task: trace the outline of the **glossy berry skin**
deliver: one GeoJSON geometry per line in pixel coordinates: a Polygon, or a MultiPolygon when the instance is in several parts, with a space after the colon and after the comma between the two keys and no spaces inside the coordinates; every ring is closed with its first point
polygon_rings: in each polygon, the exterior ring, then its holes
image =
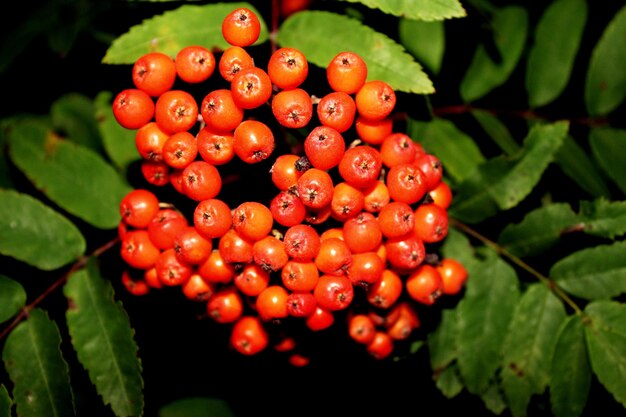
{"type": "Polygon", "coordinates": [[[150,290],[150,286],[142,278],[138,279],[133,278],[127,269],[126,271],[123,271],[121,278],[122,285],[126,288],[127,291],[133,295],[138,296],[142,296],[147,294],[150,290]]]}
{"type": "Polygon", "coordinates": [[[427,191],[425,176],[422,172],[416,165],[411,163],[407,164],[399,164],[390,168],[386,177],[386,184],[388,188],[391,199],[395,201],[403,202],[407,204],[414,204],[424,197],[427,191]]]}
{"type": "Polygon", "coordinates": [[[270,201],[270,209],[273,219],[279,224],[286,227],[297,225],[303,222],[307,213],[306,208],[301,199],[297,195],[296,193],[289,191],[281,191],[270,201]]]}
{"type": "Polygon", "coordinates": [[[389,116],[395,107],[396,101],[396,96],[392,87],[388,84],[379,80],[373,80],[365,83],[356,94],[355,101],[358,114],[363,117],[370,120],[381,120],[389,116]]]}
{"type": "Polygon", "coordinates": [[[376,252],[364,252],[362,253],[357,253],[352,255],[352,264],[347,270],[347,275],[353,284],[353,285],[368,288],[370,285],[375,284],[380,280],[382,273],[385,269],[385,265],[383,261],[376,252]]]}
{"type": "Polygon", "coordinates": [[[344,182],[339,182],[334,188],[332,202],[331,200],[332,217],[340,222],[344,222],[358,215],[364,209],[364,197],[362,191],[344,182]]]}
{"type": "Polygon", "coordinates": [[[226,81],[231,82],[234,76],[239,72],[245,69],[254,67],[254,60],[243,47],[236,46],[232,46],[223,51],[218,64],[218,69],[221,75],[226,81]]]}
{"type": "Polygon", "coordinates": [[[365,61],[357,54],[349,51],[345,51],[336,55],[327,66],[326,70],[328,83],[334,91],[340,91],[349,94],[355,94],[364,85],[367,77],[367,67],[365,61]]]}
{"type": "Polygon", "coordinates": [[[254,120],[246,120],[239,124],[234,133],[234,150],[237,156],[243,161],[251,164],[261,162],[270,156],[274,150],[275,146],[274,136],[270,128],[262,122],[254,120]]]}
{"type": "Polygon", "coordinates": [[[137,130],[135,136],[135,142],[138,153],[143,159],[156,162],[161,162],[163,159],[163,148],[170,136],[167,132],[166,132],[155,122],[149,122],[137,130]]]}
{"type": "Polygon", "coordinates": [[[332,92],[321,98],[317,106],[317,113],[319,121],[322,125],[331,127],[341,133],[347,131],[353,124],[356,113],[356,104],[351,96],[344,92],[332,92]]]}
{"type": "Polygon", "coordinates": [[[327,206],[331,203],[333,194],[333,184],[332,179],[326,171],[315,168],[311,168],[302,174],[297,183],[297,190],[301,200],[307,208],[318,209],[327,206]]]}
{"type": "Polygon", "coordinates": [[[177,75],[174,60],[169,56],[160,52],[152,52],[144,55],[137,59],[133,65],[132,72],[132,79],[136,88],[140,89],[152,97],[157,97],[171,89],[174,84],[177,75]]]}
{"type": "Polygon", "coordinates": [[[225,40],[230,44],[235,46],[244,47],[249,46],[256,42],[260,34],[261,26],[258,16],[251,10],[247,8],[238,8],[229,13],[222,22],[222,34],[225,40]]]}
{"type": "Polygon", "coordinates": [[[401,270],[413,270],[419,266],[423,261],[426,255],[424,244],[421,240],[413,235],[396,238],[390,238],[386,240],[385,244],[387,259],[392,266],[401,270]]]}
{"type": "Polygon", "coordinates": [[[147,229],[149,234],[150,240],[154,243],[156,247],[162,250],[168,249],[174,247],[175,237],[189,225],[185,217],[178,211],[169,208],[159,209],[159,211],[148,225],[147,229]]]}
{"type": "Polygon", "coordinates": [[[131,267],[137,269],[148,269],[153,267],[160,253],[159,249],[152,243],[146,230],[139,229],[127,232],[121,242],[121,258],[131,267]]]}
{"type": "Polygon", "coordinates": [[[269,337],[260,319],[254,316],[245,316],[241,318],[234,324],[230,338],[230,343],[233,348],[240,353],[248,356],[257,354],[265,349],[269,343],[269,337]]]}
{"type": "Polygon", "coordinates": [[[231,82],[231,91],[233,99],[236,105],[243,109],[254,109],[269,101],[272,93],[272,83],[268,75],[263,69],[256,67],[252,67],[238,72],[233,78],[231,82]]]}
{"type": "Polygon", "coordinates": [[[269,235],[255,242],[253,246],[253,258],[254,262],[265,270],[271,272],[280,271],[289,260],[289,258],[285,250],[284,242],[271,235],[269,235]]]}
{"type": "Polygon", "coordinates": [[[296,168],[296,164],[300,158],[300,156],[293,154],[282,154],[277,157],[270,171],[273,184],[281,191],[287,190],[291,187],[295,186],[299,177],[302,175],[302,172],[296,168]]]}
{"type": "Polygon", "coordinates": [[[381,274],[380,279],[369,288],[367,294],[367,299],[369,303],[378,308],[387,309],[394,305],[401,295],[403,290],[403,282],[399,275],[395,272],[386,268],[381,274]]]}
{"type": "Polygon", "coordinates": [[[412,139],[407,135],[403,133],[392,133],[385,138],[381,144],[380,151],[385,166],[390,167],[401,164],[407,164],[411,163],[415,160],[416,148],[413,144],[412,139]]]}
{"type": "Polygon", "coordinates": [[[201,158],[206,162],[217,166],[224,165],[231,161],[235,157],[234,144],[234,136],[230,133],[219,133],[212,131],[206,126],[198,132],[196,139],[197,148],[201,158]]]}
{"type": "Polygon", "coordinates": [[[288,316],[289,312],[287,306],[287,302],[289,294],[285,288],[279,285],[270,285],[257,296],[255,305],[260,318],[265,321],[284,318],[288,316]]]}
{"type": "Polygon", "coordinates": [[[287,262],[281,271],[281,279],[284,286],[289,290],[295,292],[308,292],[313,291],[319,279],[319,272],[316,266],[312,261],[308,262],[300,262],[291,260],[287,262]]]}
{"type": "Polygon", "coordinates": [[[313,110],[312,100],[309,94],[304,89],[294,88],[296,89],[285,90],[281,91],[274,96],[271,103],[272,112],[277,121],[283,126],[288,128],[295,129],[301,128],[306,126],[312,118],[313,110]]]}
{"type": "Polygon", "coordinates": [[[226,284],[232,282],[235,275],[235,269],[233,265],[224,261],[219,250],[214,248],[206,261],[197,267],[197,271],[207,283],[226,284]]]}
{"type": "Polygon", "coordinates": [[[435,204],[446,210],[448,209],[452,201],[453,196],[449,185],[445,182],[441,181],[436,187],[428,192],[428,193],[434,204],[435,204]]]}
{"type": "Polygon", "coordinates": [[[182,286],[182,291],[185,297],[194,302],[205,302],[213,295],[214,291],[213,286],[208,283],[198,274],[194,272],[190,277],[182,286]]]}
{"type": "Polygon", "coordinates": [[[345,182],[357,188],[364,189],[371,185],[378,179],[382,166],[382,159],[378,150],[370,146],[359,145],[346,150],[338,166],[339,173],[345,182]]]}
{"type": "Polygon", "coordinates": [[[194,226],[188,226],[178,233],[174,240],[174,248],[177,256],[180,261],[191,265],[198,265],[204,262],[210,254],[212,250],[212,241],[203,236],[194,226]]]}
{"type": "Polygon", "coordinates": [[[232,224],[232,217],[230,208],[225,202],[219,199],[213,198],[200,201],[194,210],[193,219],[194,225],[200,234],[209,239],[218,238],[224,235],[230,228],[232,224]]]}
{"type": "Polygon", "coordinates": [[[424,264],[419,266],[415,271],[410,274],[405,283],[406,289],[407,292],[412,299],[426,305],[433,305],[442,293],[442,288],[443,282],[440,274],[436,268],[428,264],[424,264]]]}
{"type": "Polygon", "coordinates": [[[335,320],[333,312],[330,311],[323,308],[318,305],[314,313],[305,318],[305,323],[309,329],[315,332],[323,330],[328,328],[333,325],[335,320]]]}
{"type": "Polygon", "coordinates": [[[352,302],[354,295],[354,289],[350,280],[345,276],[322,275],[319,279],[317,284],[313,292],[318,306],[329,311],[334,311],[346,309],[352,302]]]}
{"type": "Polygon", "coordinates": [[[207,128],[212,132],[219,133],[227,133],[231,132],[243,121],[244,115],[244,110],[237,105],[234,100],[230,89],[218,89],[210,92],[203,98],[200,108],[200,112],[207,128]]]}
{"type": "Polygon", "coordinates": [[[112,106],[113,113],[116,120],[121,126],[127,129],[137,129],[151,121],[154,115],[155,107],[153,100],[146,92],[138,89],[126,89],[117,94],[113,101],[112,106]]]}
{"type": "Polygon", "coordinates": [[[344,241],[337,238],[329,238],[327,239],[321,240],[320,249],[314,261],[318,269],[323,273],[329,275],[344,275],[352,263],[352,254],[348,246],[344,241]]]}
{"type": "Polygon", "coordinates": [[[381,360],[387,358],[393,351],[393,340],[386,332],[382,331],[376,331],[374,338],[366,347],[367,352],[371,355],[376,359],[381,360]]]}
{"type": "Polygon", "coordinates": [[[235,275],[233,282],[239,291],[245,295],[251,297],[256,297],[269,286],[270,280],[270,274],[260,266],[253,263],[245,265],[241,271],[235,275]]]}
{"type": "Polygon", "coordinates": [[[442,278],[442,293],[448,295],[454,295],[459,293],[462,289],[468,277],[468,273],[464,265],[455,259],[451,258],[443,258],[439,264],[435,266],[442,278]]]}
{"type": "Polygon", "coordinates": [[[415,226],[414,230],[416,236],[426,243],[434,243],[442,241],[448,235],[448,215],[446,210],[435,204],[421,204],[415,211],[415,226]]]}
{"type": "Polygon", "coordinates": [[[149,160],[142,160],[140,169],[145,180],[150,184],[161,187],[166,185],[169,183],[169,179],[170,167],[166,163],[149,160]]]}
{"type": "Polygon", "coordinates": [[[125,195],[120,202],[119,210],[123,222],[127,225],[136,228],[146,228],[157,214],[159,211],[159,201],[155,194],[148,190],[144,189],[135,189],[125,195]]]}
{"type": "Polygon", "coordinates": [[[389,117],[379,120],[370,120],[358,115],[357,114],[354,125],[357,135],[364,143],[371,145],[381,145],[385,138],[393,132],[393,120],[389,117]]]}
{"type": "Polygon", "coordinates": [[[194,161],[185,168],[182,173],[182,188],[186,196],[196,201],[200,201],[216,197],[219,193],[222,186],[222,182],[220,174],[216,167],[204,161],[194,161]]]}
{"type": "Polygon", "coordinates": [[[312,165],[316,168],[322,170],[328,170],[337,166],[343,157],[346,146],[343,136],[334,128],[326,126],[317,126],[308,134],[304,142],[304,148],[305,154],[312,165]]]}
{"type": "Polygon", "coordinates": [[[273,218],[270,209],[266,206],[260,203],[253,201],[247,201],[236,207],[232,212],[232,220],[233,229],[242,237],[251,241],[256,241],[262,239],[270,233],[273,225],[273,218]]]}
{"type": "Polygon", "coordinates": [[[383,237],[379,222],[373,214],[366,212],[361,212],[356,216],[346,221],[343,226],[343,233],[345,242],[352,253],[359,253],[375,251],[381,243],[383,237]]]}
{"type": "Polygon", "coordinates": [[[373,213],[379,213],[391,200],[388,189],[384,181],[376,181],[369,186],[363,189],[364,203],[364,210],[373,213]]]}
{"type": "Polygon", "coordinates": [[[163,160],[166,164],[175,169],[183,169],[196,159],[198,153],[197,140],[192,134],[187,131],[181,131],[170,136],[163,145],[162,154],[163,160]]]}
{"type": "Polygon", "coordinates": [[[389,203],[380,210],[377,218],[383,235],[388,238],[394,238],[401,237],[413,232],[415,226],[414,211],[410,205],[398,201],[394,201],[389,203]]]}
{"type": "Polygon", "coordinates": [[[244,309],[243,301],[237,290],[231,287],[227,287],[213,294],[213,296],[208,300],[207,307],[208,316],[215,321],[219,323],[232,323],[238,320],[242,317],[244,309]]]}
{"type": "Polygon", "coordinates": [[[314,295],[310,292],[301,292],[299,293],[292,293],[288,295],[287,302],[287,309],[290,316],[297,317],[307,317],[314,313],[317,306],[317,302],[314,295]]]}
{"type": "Polygon", "coordinates": [[[197,45],[189,45],[181,49],[177,54],[174,61],[178,77],[184,81],[190,83],[199,83],[208,79],[213,73],[216,66],[216,62],[214,54],[205,47],[197,45]]]}
{"type": "Polygon", "coordinates": [[[222,258],[225,262],[233,264],[238,263],[248,263],[253,261],[253,242],[239,235],[235,230],[231,228],[219,239],[218,247],[222,258]]]}
{"type": "Polygon", "coordinates": [[[178,286],[183,284],[187,281],[194,271],[193,266],[181,261],[177,255],[174,248],[164,250],[160,253],[155,263],[156,272],[160,282],[165,286],[178,286]]]}
{"type": "Polygon", "coordinates": [[[348,323],[348,332],[350,336],[355,342],[366,345],[372,342],[375,336],[376,328],[375,324],[369,316],[365,314],[357,314],[350,317],[348,323]]]}
{"type": "Polygon", "coordinates": [[[443,174],[442,162],[434,155],[427,153],[420,153],[415,159],[413,163],[419,167],[424,174],[425,178],[426,187],[428,191],[432,190],[441,182],[443,174]]]}
{"type": "Polygon", "coordinates": [[[280,89],[285,90],[294,89],[298,87],[306,80],[308,73],[308,63],[304,54],[300,51],[294,48],[288,47],[282,47],[273,52],[268,62],[267,72],[273,84],[280,89]]]}
{"type": "Polygon", "coordinates": [[[298,224],[290,227],[285,233],[283,238],[286,254],[292,259],[296,261],[311,261],[316,257],[320,250],[321,242],[318,232],[311,226],[302,224],[298,224]]]}

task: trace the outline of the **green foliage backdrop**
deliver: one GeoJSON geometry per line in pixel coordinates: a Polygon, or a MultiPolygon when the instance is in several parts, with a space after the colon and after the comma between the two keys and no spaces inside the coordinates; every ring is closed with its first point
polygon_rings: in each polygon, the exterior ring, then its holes
{"type": "Polygon", "coordinates": [[[626,406],[626,123],[626,8],[621,2],[572,0],[542,2],[467,0],[312,0],[309,8],[285,17],[278,13],[279,1],[223,2],[197,1],[133,1],[101,2],[53,0],[39,4],[21,4],[4,29],[0,52],[0,78],[7,95],[0,117],[0,345],[3,365],[0,375],[0,416],[245,416],[256,412],[284,415],[329,412],[327,399],[339,396],[338,413],[382,412],[386,415],[419,415],[430,401],[444,412],[462,410],[473,415],[549,415],[568,417],[623,414],[626,406]],[[342,344],[344,327],[310,338],[318,363],[306,369],[290,368],[276,351],[257,358],[242,358],[227,349],[225,330],[210,325],[174,291],[134,298],[123,289],[117,234],[119,201],[132,187],[145,186],[138,172],[134,133],[120,127],[112,116],[111,101],[116,92],[131,85],[130,66],[140,55],[154,50],[173,55],[185,45],[199,44],[218,51],[226,46],[218,26],[229,11],[244,4],[262,16],[261,38],[249,49],[261,66],[273,46],[292,46],[306,53],[313,78],[323,79],[323,68],[338,51],[354,50],[367,60],[370,79],[383,79],[399,92],[395,130],[404,131],[444,163],[444,179],[454,192],[448,236],[439,249],[444,256],[459,259],[467,268],[470,276],[463,293],[422,312],[422,327],[394,358],[379,362],[342,344]]]}

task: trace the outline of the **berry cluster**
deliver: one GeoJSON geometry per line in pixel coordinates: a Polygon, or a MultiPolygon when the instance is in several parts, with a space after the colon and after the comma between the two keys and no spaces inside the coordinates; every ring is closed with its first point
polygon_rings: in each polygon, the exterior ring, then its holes
{"type": "MultiPolygon", "coordinates": [[[[136,147],[142,158],[142,174],[148,183],[158,187],[169,185],[193,202],[195,209],[187,216],[170,203],[162,202],[148,187],[131,191],[120,203],[121,256],[128,266],[121,279],[132,294],[145,294],[152,288],[179,286],[188,299],[206,304],[209,319],[232,325],[230,344],[239,352],[250,355],[262,351],[271,343],[268,325],[296,319],[315,332],[331,326],[340,312],[344,312],[350,337],[379,360],[392,354],[395,340],[405,340],[420,324],[416,306],[433,304],[443,294],[458,294],[468,276],[464,266],[453,259],[442,259],[433,252],[448,233],[447,210],[453,195],[442,178],[442,163],[405,134],[393,131],[392,113],[396,103],[396,93],[385,81],[368,80],[365,60],[350,51],[339,53],[326,67],[326,78],[332,91],[319,99],[300,88],[310,73],[305,55],[295,48],[283,47],[272,53],[265,69],[257,66],[246,48],[258,39],[260,27],[257,15],[242,7],[229,14],[222,23],[222,34],[231,47],[215,53],[201,46],[185,46],[174,58],[154,51],[139,58],[133,66],[132,77],[135,87],[120,92],[113,101],[113,112],[120,126],[136,130],[136,147]],[[274,158],[269,174],[276,189],[267,191],[267,201],[245,201],[231,208],[220,196],[223,187],[221,169],[236,158],[247,165],[274,158]],[[273,125],[248,115],[253,109],[269,105],[274,122],[281,131],[307,130],[298,152],[277,154],[273,125]],[[226,86],[209,91],[200,101],[183,89],[172,89],[176,81],[201,86],[217,69],[226,86]],[[347,145],[346,134],[355,134],[359,139],[347,145]],[[311,129],[311,120],[320,122],[311,129]]],[[[274,346],[277,350],[294,352],[293,339],[286,337],[274,346]]],[[[299,366],[308,363],[308,357],[293,352],[290,361],[299,366]]]]}

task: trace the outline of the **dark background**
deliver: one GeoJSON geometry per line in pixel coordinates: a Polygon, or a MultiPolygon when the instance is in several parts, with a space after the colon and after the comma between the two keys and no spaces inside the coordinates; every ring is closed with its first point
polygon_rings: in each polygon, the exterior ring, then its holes
{"type": "MultiPolygon", "coordinates": [[[[465,391],[449,401],[435,388],[426,347],[415,355],[397,360],[376,361],[347,337],[342,313],[338,314],[333,328],[317,333],[310,332],[298,321],[287,321],[269,326],[273,338],[285,331],[297,336],[300,349],[313,360],[308,367],[298,369],[288,364],[287,355],[269,350],[255,357],[245,357],[228,348],[228,327],[216,324],[205,317],[203,306],[189,302],[176,287],[155,291],[144,297],[134,297],[127,293],[117,279],[123,268],[114,249],[100,258],[103,275],[111,280],[136,332],[145,383],[146,416],[156,416],[159,408],[172,401],[190,396],[207,396],[225,399],[237,416],[366,415],[446,415],[463,412],[473,416],[490,415],[478,397],[465,391]]],[[[14,12],[3,12],[0,84],[3,92],[0,118],[22,113],[47,114],[53,101],[71,91],[91,97],[104,90],[116,92],[131,85],[130,66],[113,66],[100,64],[110,41],[144,19],[176,7],[183,3],[64,1],[13,3],[14,12]],[[50,45],[62,31],[76,32],[76,36],[64,53],[56,52],[50,45]]],[[[467,3],[468,17],[446,22],[447,48],[441,74],[431,74],[438,92],[430,100],[434,108],[459,104],[458,87],[478,41],[486,37],[485,20],[467,3]]],[[[85,416],[109,416],[113,414],[101,402],[69,346],[64,346],[65,358],[70,363],[78,410],[85,416]]],[[[584,117],[583,92],[586,66],[576,65],[570,86],[558,100],[542,110],[553,119],[584,117]]],[[[522,63],[508,83],[478,102],[482,107],[503,110],[523,110],[526,106],[522,63]]],[[[577,61],[587,63],[593,46],[607,23],[622,2],[589,2],[589,21],[577,61]]],[[[22,280],[30,295],[39,294],[58,277],[58,271],[48,276],[1,256],[0,269],[22,280]]],[[[318,0],[312,4],[316,8],[341,11],[350,6],[363,13],[363,22],[396,38],[395,19],[353,4],[318,0]]],[[[624,409],[594,380],[585,416],[623,415],[624,409]]],[[[454,306],[460,298],[452,297],[433,307],[421,309],[422,328],[415,333],[411,341],[420,339],[437,326],[441,309],[454,306]]],[[[40,306],[50,312],[66,335],[63,316],[67,304],[60,290],[48,296],[40,306]]],[[[267,199],[263,183],[252,186],[238,185],[226,190],[226,198],[267,199]]],[[[427,118],[424,98],[401,95],[398,108],[418,118],[427,118]]],[[[91,250],[114,237],[115,231],[96,231],[84,225],[91,250]]],[[[530,403],[529,416],[550,415],[548,396],[530,403]]],[[[545,6],[542,2],[509,2],[495,4],[519,4],[529,7],[533,27],[545,6]]],[[[526,127],[524,120],[504,117],[516,138],[522,138],[526,127]]],[[[252,1],[270,26],[271,1],[252,1]]],[[[470,133],[478,128],[467,118],[460,116],[453,120],[470,133]]],[[[269,56],[269,44],[253,48],[258,60],[269,56]]],[[[565,181],[561,191],[565,193],[571,185],[560,173],[554,172],[553,181],[565,181]]],[[[614,113],[614,125],[623,125],[624,106],[614,113]]],[[[128,173],[132,185],[142,181],[135,166],[128,173]]],[[[402,356],[408,352],[410,341],[398,344],[397,355],[402,356]]],[[[521,209],[503,221],[510,221],[526,212],[521,209]]],[[[492,223],[482,231],[496,230],[502,223],[492,223]]],[[[484,143],[486,156],[497,151],[484,143]]],[[[18,186],[30,189],[23,177],[18,186]]],[[[320,77],[322,73],[314,69],[310,77],[320,77]]]]}

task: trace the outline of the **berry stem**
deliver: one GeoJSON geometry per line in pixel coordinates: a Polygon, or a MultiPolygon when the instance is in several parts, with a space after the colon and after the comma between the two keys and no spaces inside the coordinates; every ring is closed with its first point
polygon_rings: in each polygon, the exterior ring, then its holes
{"type": "Polygon", "coordinates": [[[572,308],[576,314],[583,314],[582,310],[578,306],[558,285],[555,281],[544,275],[518,257],[512,254],[506,249],[467,225],[453,218],[449,218],[450,225],[458,229],[466,234],[475,238],[482,242],[486,246],[493,250],[499,255],[507,259],[511,262],[524,270],[547,286],[555,295],[572,308]]]}
{"type": "Polygon", "coordinates": [[[80,257],[76,261],[64,274],[55,281],[34,300],[23,308],[17,316],[13,320],[0,334],[0,340],[2,340],[9,335],[12,330],[23,320],[28,318],[30,312],[38,305],[42,302],[59,287],[66,282],[69,277],[74,273],[86,266],[87,263],[91,257],[98,257],[119,243],[119,237],[116,237],[93,251],[91,254],[80,257]]]}

